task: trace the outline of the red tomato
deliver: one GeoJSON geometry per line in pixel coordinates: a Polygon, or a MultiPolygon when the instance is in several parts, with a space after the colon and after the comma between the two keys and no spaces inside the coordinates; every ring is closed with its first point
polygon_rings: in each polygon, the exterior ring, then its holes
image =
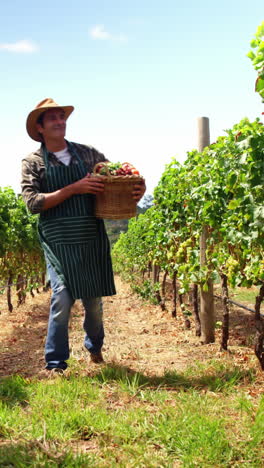
{"type": "Polygon", "coordinates": [[[101,169],[106,165],[103,164],[99,164],[96,169],[96,173],[99,173],[101,169]]]}
{"type": "Polygon", "coordinates": [[[126,170],[127,169],[129,169],[133,166],[129,163],[123,163],[122,166],[122,168],[126,170]]]}
{"type": "Polygon", "coordinates": [[[123,163],[122,164],[122,170],[123,170],[125,175],[139,175],[139,172],[131,163],[125,162],[123,163]]]}
{"type": "Polygon", "coordinates": [[[124,172],[123,168],[121,168],[116,171],[117,175],[125,175],[125,170],[124,172]]]}

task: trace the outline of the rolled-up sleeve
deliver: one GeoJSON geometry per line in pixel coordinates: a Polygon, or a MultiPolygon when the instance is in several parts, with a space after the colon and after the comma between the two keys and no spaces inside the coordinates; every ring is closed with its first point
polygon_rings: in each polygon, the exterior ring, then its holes
{"type": "Polygon", "coordinates": [[[27,207],[32,214],[36,214],[40,213],[43,209],[45,198],[44,194],[41,191],[41,181],[39,172],[37,169],[35,164],[24,159],[22,162],[22,179],[21,183],[22,195],[23,199],[27,206],[27,207]]]}
{"type": "MultiPolygon", "coordinates": [[[[47,190],[45,174],[45,166],[41,152],[41,149],[32,153],[22,160],[22,170],[21,191],[23,199],[26,204],[29,211],[33,214],[38,214],[42,212],[44,208],[45,194],[47,190]]],[[[90,173],[97,162],[107,161],[104,155],[91,146],[67,142],[71,145],[73,145],[78,154],[79,158],[85,162],[90,173]]],[[[61,164],[53,153],[49,153],[49,161],[52,166],[57,166],[61,164]]],[[[78,164],[79,159],[73,154],[73,164],[78,164]]]]}

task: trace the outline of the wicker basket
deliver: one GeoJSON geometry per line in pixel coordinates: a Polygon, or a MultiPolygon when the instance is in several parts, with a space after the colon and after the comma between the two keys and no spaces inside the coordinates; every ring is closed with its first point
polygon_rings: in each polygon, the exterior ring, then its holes
{"type": "MultiPolygon", "coordinates": [[[[134,175],[118,176],[112,176],[109,172],[107,176],[100,175],[104,182],[104,192],[96,194],[95,215],[97,218],[110,219],[128,219],[136,216],[137,202],[132,197],[133,185],[142,183],[143,179],[142,177],[134,175]]],[[[97,166],[103,163],[99,163],[95,165],[93,172],[93,176],[100,176],[96,172],[97,166]]],[[[108,169],[106,163],[105,165],[106,169],[108,169]]]]}

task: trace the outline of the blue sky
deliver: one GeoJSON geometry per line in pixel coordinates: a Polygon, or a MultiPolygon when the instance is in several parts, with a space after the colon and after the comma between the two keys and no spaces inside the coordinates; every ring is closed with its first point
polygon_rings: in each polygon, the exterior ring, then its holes
{"type": "Polygon", "coordinates": [[[68,120],[67,139],[93,145],[111,160],[132,162],[146,178],[148,193],[152,193],[167,163],[174,157],[183,162],[187,152],[197,146],[197,117],[209,116],[212,142],[228,128],[246,116],[253,120],[264,111],[260,97],[254,92],[255,72],[246,55],[250,48],[250,42],[258,26],[264,19],[264,0],[225,0],[219,1],[137,0],[104,0],[49,1],[39,2],[15,0],[1,5],[0,29],[0,63],[1,109],[0,118],[1,130],[0,149],[2,160],[0,175],[0,187],[11,185],[16,191],[20,191],[20,175],[21,159],[39,145],[29,138],[25,130],[25,121],[28,114],[42,98],[51,97],[61,105],[75,105],[75,111],[68,120]]]}

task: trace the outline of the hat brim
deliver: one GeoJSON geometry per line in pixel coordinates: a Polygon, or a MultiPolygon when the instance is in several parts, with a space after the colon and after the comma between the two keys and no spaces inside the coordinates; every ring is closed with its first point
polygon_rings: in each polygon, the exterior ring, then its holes
{"type": "Polygon", "coordinates": [[[26,123],[26,128],[29,135],[33,140],[40,142],[42,141],[40,135],[37,130],[36,126],[37,120],[42,113],[48,110],[53,109],[63,109],[65,113],[65,119],[66,121],[72,112],[73,112],[74,108],[73,106],[49,106],[45,107],[42,107],[38,109],[34,109],[28,116],[26,123]]]}

